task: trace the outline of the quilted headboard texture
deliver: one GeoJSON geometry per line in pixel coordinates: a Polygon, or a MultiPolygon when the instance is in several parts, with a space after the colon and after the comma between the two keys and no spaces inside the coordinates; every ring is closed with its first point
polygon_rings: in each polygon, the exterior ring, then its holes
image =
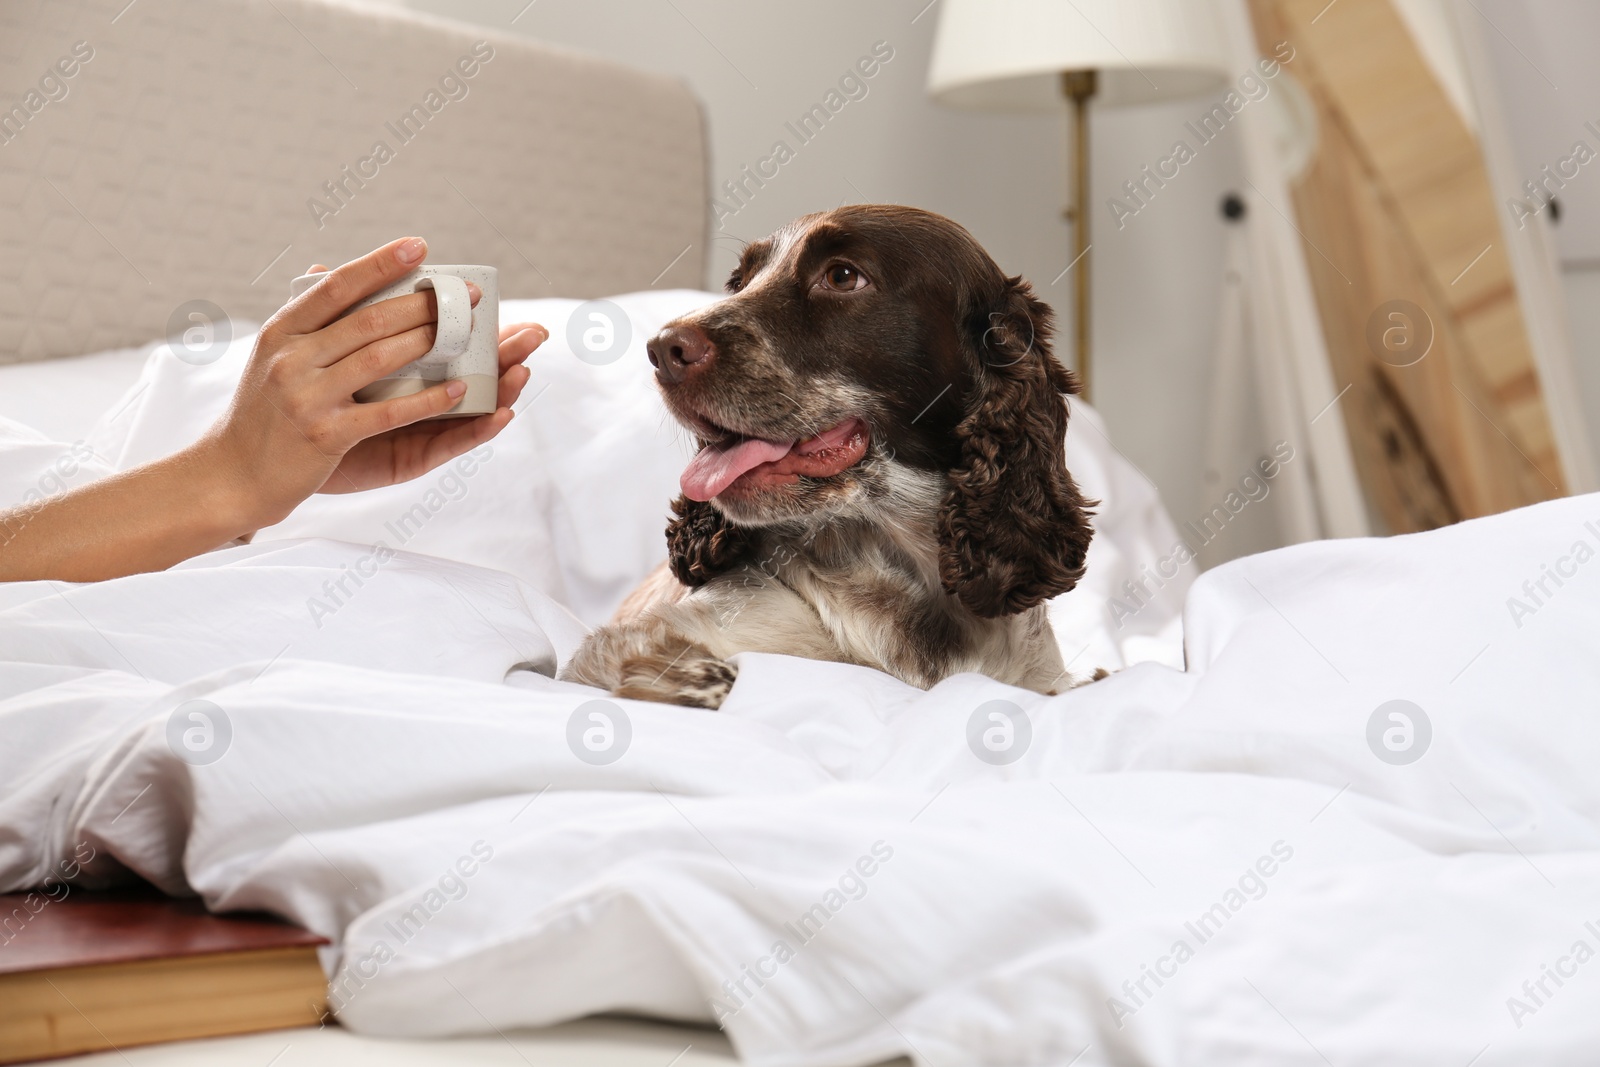
{"type": "Polygon", "coordinates": [[[505,297],[594,296],[640,289],[702,286],[708,227],[705,135],[699,103],[681,83],[520,39],[347,0],[43,0],[0,3],[0,364],[64,356],[147,342],[189,325],[196,306],[260,321],[283,303],[289,280],[315,261],[339,263],[394,237],[414,233],[429,238],[433,262],[480,262],[499,266],[505,297]]]}

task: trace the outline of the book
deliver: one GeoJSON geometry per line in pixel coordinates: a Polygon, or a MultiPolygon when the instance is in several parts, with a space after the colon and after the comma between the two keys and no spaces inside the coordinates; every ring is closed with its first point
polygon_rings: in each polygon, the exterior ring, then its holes
{"type": "Polygon", "coordinates": [[[155,1043],[321,1024],[327,1013],[327,983],[316,953],[324,938],[264,914],[209,914],[199,900],[170,898],[150,889],[109,892],[70,891],[56,899],[44,891],[0,895],[0,1065],[155,1043]]]}

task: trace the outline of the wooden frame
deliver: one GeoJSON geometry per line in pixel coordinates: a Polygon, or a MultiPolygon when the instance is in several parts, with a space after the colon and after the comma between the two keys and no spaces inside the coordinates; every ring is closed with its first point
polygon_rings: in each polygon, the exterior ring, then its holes
{"type": "Polygon", "coordinates": [[[1388,532],[1412,532],[1565,495],[1565,481],[1486,167],[1477,137],[1449,99],[1390,0],[1248,0],[1259,40],[1290,40],[1299,54],[1294,70],[1314,101],[1320,130],[1317,155],[1294,189],[1295,207],[1335,376],[1346,391],[1341,402],[1355,460],[1371,508],[1388,532]]]}

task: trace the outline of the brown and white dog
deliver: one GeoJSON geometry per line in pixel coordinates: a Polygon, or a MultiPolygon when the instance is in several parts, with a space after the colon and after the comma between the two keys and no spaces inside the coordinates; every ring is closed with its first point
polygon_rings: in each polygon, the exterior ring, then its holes
{"type": "Polygon", "coordinates": [[[1087,506],[1064,464],[1067,405],[1077,382],[1050,353],[1051,313],[1021,277],[1007,277],[966,230],[942,216],[908,207],[868,205],[806,216],[747,248],[727,284],[730,297],[668,324],[647,346],[666,404],[702,446],[683,473],[667,534],[670,558],[576,654],[561,676],[627,697],[717,708],[736,679],[727,657],[747,649],[868,665],[925,689],[955,672],[972,671],[1044,693],[1070,686],[1043,604],[1079,581],[1092,534],[1087,506]]]}

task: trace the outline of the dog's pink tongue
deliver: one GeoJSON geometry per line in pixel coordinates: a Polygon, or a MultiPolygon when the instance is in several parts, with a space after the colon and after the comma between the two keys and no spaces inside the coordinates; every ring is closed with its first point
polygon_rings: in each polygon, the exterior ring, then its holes
{"type": "Polygon", "coordinates": [[[708,446],[700,450],[682,473],[680,483],[682,490],[690,499],[703,502],[713,499],[744,474],[762,464],[781,459],[791,451],[793,441],[773,441],[757,438],[741,438],[726,447],[708,446]]]}

